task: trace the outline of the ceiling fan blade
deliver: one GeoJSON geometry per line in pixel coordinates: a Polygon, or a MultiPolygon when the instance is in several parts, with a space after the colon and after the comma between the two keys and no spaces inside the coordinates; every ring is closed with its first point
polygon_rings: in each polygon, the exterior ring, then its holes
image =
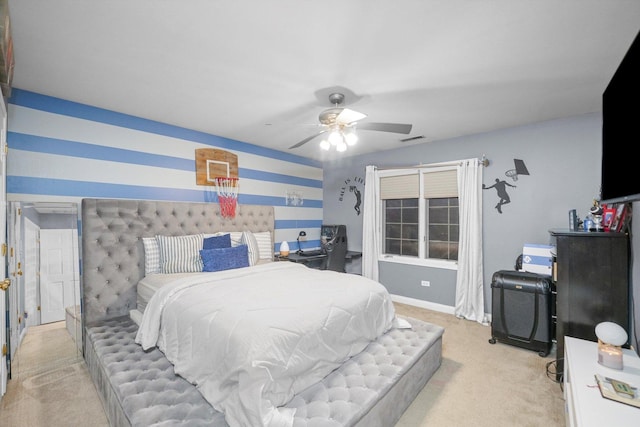
{"type": "Polygon", "coordinates": [[[296,144],[288,148],[291,149],[297,148],[303,145],[320,135],[327,132],[327,130],[323,130],[318,133],[314,135],[308,137],[302,140],[296,144]]]}
{"type": "Polygon", "coordinates": [[[344,124],[349,124],[357,121],[367,117],[367,115],[350,109],[344,108],[341,112],[336,119],[336,122],[344,124]]]}
{"type": "Polygon", "coordinates": [[[366,123],[359,123],[357,126],[358,129],[388,132],[394,133],[407,134],[411,133],[412,125],[410,124],[388,123],[381,123],[370,122],[366,123]]]}

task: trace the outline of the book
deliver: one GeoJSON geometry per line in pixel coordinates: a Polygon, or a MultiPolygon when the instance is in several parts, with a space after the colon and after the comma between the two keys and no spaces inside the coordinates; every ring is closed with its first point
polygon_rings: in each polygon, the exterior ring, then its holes
{"type": "Polygon", "coordinates": [[[598,386],[601,393],[602,397],[622,403],[640,408],[640,394],[637,387],[634,386],[625,382],[595,374],[595,378],[598,386]]]}
{"type": "Polygon", "coordinates": [[[618,232],[619,227],[622,225],[621,221],[626,205],[626,203],[621,203],[617,205],[616,210],[611,222],[610,227],[610,231],[617,232],[618,232]]]}
{"type": "Polygon", "coordinates": [[[623,232],[623,233],[627,232],[631,221],[632,209],[631,205],[629,203],[625,208],[622,215],[621,219],[618,225],[618,232],[623,232]]]}

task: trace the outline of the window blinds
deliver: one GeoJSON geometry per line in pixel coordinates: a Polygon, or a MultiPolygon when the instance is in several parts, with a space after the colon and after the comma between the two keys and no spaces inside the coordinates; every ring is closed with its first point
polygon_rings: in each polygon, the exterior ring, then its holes
{"type": "MultiPolygon", "coordinates": [[[[413,172],[405,175],[399,175],[383,177],[380,180],[380,198],[384,200],[387,199],[399,199],[416,198],[420,197],[420,173],[413,172]]],[[[457,171],[454,169],[449,170],[430,172],[423,172],[422,175],[425,198],[440,198],[457,197],[457,171]]]]}
{"type": "Polygon", "coordinates": [[[383,177],[380,180],[380,199],[398,199],[419,198],[419,177],[418,173],[410,173],[412,174],[383,177]]]}
{"type": "Polygon", "coordinates": [[[457,180],[457,170],[454,169],[448,170],[429,173],[423,173],[424,195],[425,198],[445,198],[458,197],[457,180]]]}

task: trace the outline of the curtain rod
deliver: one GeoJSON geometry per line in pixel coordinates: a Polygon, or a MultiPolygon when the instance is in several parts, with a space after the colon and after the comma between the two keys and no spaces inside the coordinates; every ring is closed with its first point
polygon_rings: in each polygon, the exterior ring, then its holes
{"type": "MultiPolygon", "coordinates": [[[[429,164],[422,164],[411,166],[401,166],[380,168],[376,166],[376,170],[389,170],[407,168],[428,168],[435,167],[452,166],[456,166],[462,164],[462,161],[451,161],[449,162],[444,162],[429,164]]],[[[478,164],[484,167],[489,167],[490,162],[483,153],[482,159],[476,159],[478,162],[478,164]]]]}

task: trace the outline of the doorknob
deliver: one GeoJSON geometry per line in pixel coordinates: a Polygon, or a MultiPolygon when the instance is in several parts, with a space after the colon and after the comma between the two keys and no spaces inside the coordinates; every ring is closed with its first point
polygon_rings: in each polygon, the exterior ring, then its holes
{"type": "Polygon", "coordinates": [[[9,278],[5,278],[4,280],[0,282],[0,289],[4,291],[6,291],[9,287],[11,283],[11,281],[9,278]]]}

